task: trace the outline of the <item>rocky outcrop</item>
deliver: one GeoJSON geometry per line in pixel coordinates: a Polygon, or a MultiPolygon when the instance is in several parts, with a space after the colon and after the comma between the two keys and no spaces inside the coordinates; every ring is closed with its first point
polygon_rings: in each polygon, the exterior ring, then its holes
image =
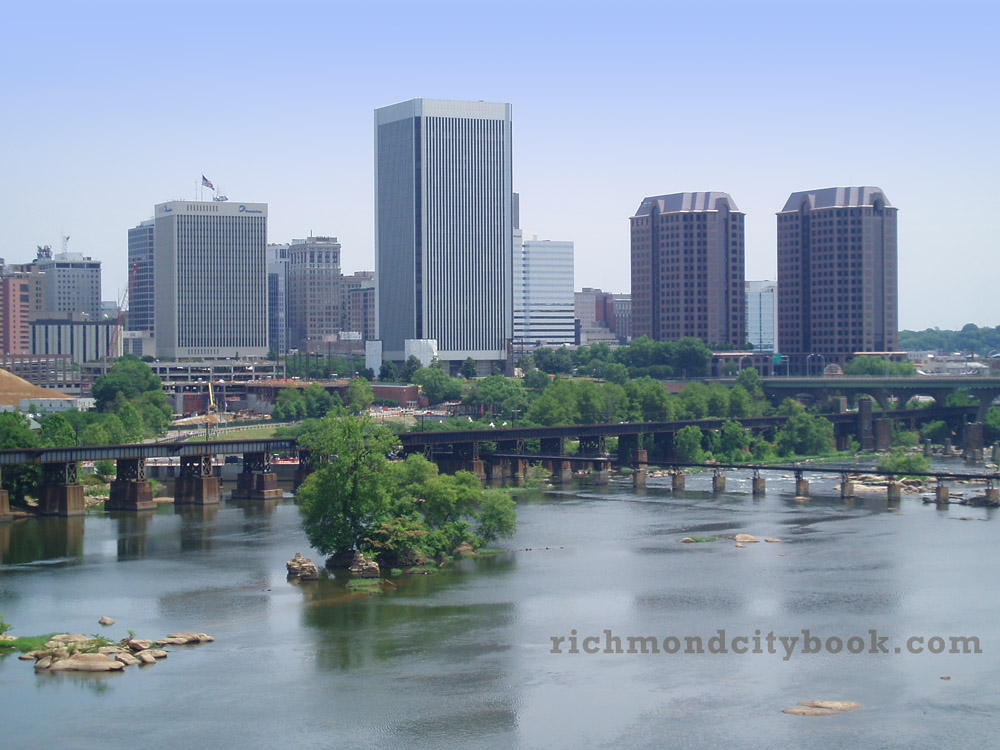
{"type": "Polygon", "coordinates": [[[292,559],[286,562],[286,569],[289,576],[297,577],[300,580],[318,580],[319,574],[317,567],[309,558],[303,556],[297,551],[292,559]]]}
{"type": "Polygon", "coordinates": [[[858,703],[846,701],[821,701],[802,701],[797,705],[783,709],[783,713],[794,715],[813,716],[817,716],[834,715],[843,712],[853,710],[860,707],[858,703]]]}
{"type": "Polygon", "coordinates": [[[111,618],[106,616],[102,616],[98,621],[98,625],[99,624],[103,626],[110,626],[115,624],[115,620],[111,618]]]}
{"type": "Polygon", "coordinates": [[[157,645],[183,645],[213,642],[215,638],[203,633],[188,633],[181,633],[169,634],[166,638],[155,641],[157,645]]]}
{"type": "Polygon", "coordinates": [[[21,659],[35,661],[35,669],[39,671],[80,671],[97,672],[116,671],[128,666],[153,663],[168,656],[167,650],[153,647],[168,643],[187,644],[212,642],[214,638],[203,633],[175,633],[160,641],[126,638],[116,645],[107,645],[107,639],[90,637],[80,634],[65,634],[53,636],[42,649],[22,655],[21,659]]]}
{"type": "Polygon", "coordinates": [[[738,543],[756,543],[760,541],[757,538],[749,534],[744,533],[740,533],[735,535],[734,540],[738,543]]]}
{"type": "Polygon", "coordinates": [[[354,551],[354,556],[351,565],[347,568],[352,574],[357,575],[363,578],[372,578],[379,577],[380,573],[380,569],[378,563],[365,557],[360,551],[354,551]]]}

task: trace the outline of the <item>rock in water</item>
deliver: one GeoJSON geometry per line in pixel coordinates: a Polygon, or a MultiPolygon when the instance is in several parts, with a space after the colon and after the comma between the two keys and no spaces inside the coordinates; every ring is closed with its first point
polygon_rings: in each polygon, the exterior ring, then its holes
{"type": "Polygon", "coordinates": [[[765,538],[764,542],[769,543],[780,543],[783,541],[779,538],[765,538]]]}
{"type": "Polygon", "coordinates": [[[97,623],[103,626],[110,626],[115,624],[115,620],[111,618],[106,616],[102,616],[97,623]]]}
{"type": "Polygon", "coordinates": [[[355,551],[352,563],[348,569],[351,573],[364,578],[373,578],[380,576],[380,569],[378,563],[373,560],[369,560],[359,551],[355,551]]]}
{"type": "Polygon", "coordinates": [[[760,541],[757,538],[749,534],[741,533],[734,536],[735,541],[741,543],[756,543],[760,541]]]}
{"type": "Polygon", "coordinates": [[[837,715],[837,711],[811,707],[806,707],[801,705],[783,709],[783,713],[795,715],[810,716],[822,716],[837,715]]]}
{"type": "Polygon", "coordinates": [[[297,577],[301,580],[318,580],[319,576],[318,569],[313,563],[310,558],[303,557],[300,553],[296,552],[294,557],[286,563],[286,567],[288,575],[297,577]]]}
{"type": "MultiPolygon", "coordinates": [[[[47,667],[48,671],[78,671],[99,672],[120,670],[124,668],[125,664],[104,654],[90,653],[76,654],[64,659],[52,659],[47,667]]],[[[41,669],[40,665],[46,660],[42,659],[35,665],[36,669],[41,669]]]]}
{"type": "Polygon", "coordinates": [[[686,537],[679,540],[680,543],[694,543],[694,539],[690,537],[686,537]]]}

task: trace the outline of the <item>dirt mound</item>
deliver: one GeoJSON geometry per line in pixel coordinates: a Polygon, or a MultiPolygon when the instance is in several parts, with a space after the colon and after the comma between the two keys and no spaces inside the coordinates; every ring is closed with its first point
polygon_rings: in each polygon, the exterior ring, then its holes
{"type": "Polygon", "coordinates": [[[36,386],[6,370],[0,369],[0,404],[19,408],[21,399],[30,398],[72,398],[58,391],[43,388],[36,386]]]}

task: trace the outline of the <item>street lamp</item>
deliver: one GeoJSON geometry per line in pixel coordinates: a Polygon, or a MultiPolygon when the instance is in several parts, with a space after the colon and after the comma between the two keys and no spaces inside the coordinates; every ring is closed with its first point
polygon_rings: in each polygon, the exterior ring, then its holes
{"type": "Polygon", "coordinates": [[[806,358],[807,369],[806,376],[809,377],[812,375],[811,368],[811,360],[816,354],[811,352],[806,358]]]}

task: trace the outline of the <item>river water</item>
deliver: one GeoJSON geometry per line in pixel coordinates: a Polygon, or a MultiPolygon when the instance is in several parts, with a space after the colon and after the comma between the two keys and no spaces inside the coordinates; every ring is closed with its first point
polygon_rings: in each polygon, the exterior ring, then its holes
{"type": "Polygon", "coordinates": [[[351,595],[336,578],[302,585],[287,582],[283,563],[297,551],[321,561],[307,546],[293,499],[274,504],[230,501],[208,510],[161,507],[156,515],[33,520],[0,527],[0,610],[18,634],[97,631],[102,614],[118,621],[103,632],[117,640],[130,629],[145,638],[192,630],[213,634],[214,644],[173,648],[166,661],[114,675],[40,674],[14,656],[0,658],[0,743],[6,748],[202,747],[223,748],[402,747],[800,747],[995,747],[1000,709],[1000,612],[995,595],[996,512],[957,506],[942,511],[906,494],[898,507],[888,508],[881,493],[846,503],[836,496],[834,477],[813,481],[810,502],[795,501],[791,477],[770,476],[766,497],[752,498],[747,473],[730,472],[727,493],[712,495],[710,474],[689,476],[685,495],[673,496],[667,479],[652,479],[644,492],[622,482],[521,497],[518,533],[501,556],[462,562],[446,573],[396,578],[383,596],[351,595]],[[791,653],[766,653],[708,653],[708,639],[724,629],[728,646],[753,645],[753,635],[800,636],[805,628],[819,638],[863,636],[865,653],[791,653]],[[978,636],[981,654],[906,653],[907,638],[978,636]],[[857,701],[861,709],[824,718],[785,715],[782,708],[814,699],[857,701]],[[678,543],[684,537],[742,533],[782,539],[782,543],[678,543]],[[656,637],[660,653],[628,653],[628,636],[656,637]],[[578,640],[597,635],[598,654],[568,653],[574,629],[578,640]],[[664,653],[686,637],[702,637],[705,653],[664,653]],[[871,653],[871,629],[890,653],[871,653]]]}

